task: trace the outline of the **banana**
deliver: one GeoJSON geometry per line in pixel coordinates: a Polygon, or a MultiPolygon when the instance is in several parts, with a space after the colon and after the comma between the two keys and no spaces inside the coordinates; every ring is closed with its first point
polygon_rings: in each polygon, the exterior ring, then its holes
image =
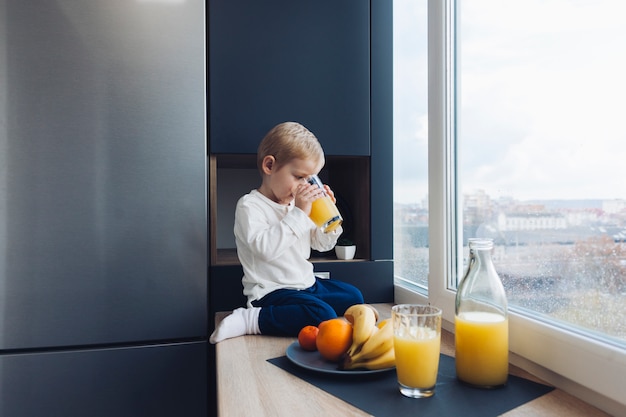
{"type": "Polygon", "coordinates": [[[393,345],[394,338],[392,320],[387,320],[380,329],[376,327],[366,342],[362,346],[360,350],[352,355],[350,355],[350,359],[354,362],[360,362],[377,357],[389,350],[393,345]]]}
{"type": "Polygon", "coordinates": [[[386,324],[391,321],[391,318],[386,319],[382,320],[377,323],[377,327],[380,329],[386,324]]]}
{"type": "Polygon", "coordinates": [[[351,306],[345,311],[344,316],[347,319],[354,325],[353,321],[355,313],[361,310],[366,308],[366,307],[373,311],[373,312],[375,316],[375,320],[378,321],[379,317],[379,313],[377,309],[373,306],[369,304],[356,304],[351,306]]]}
{"type": "Polygon", "coordinates": [[[364,343],[368,340],[373,331],[376,326],[376,322],[378,319],[378,312],[374,307],[366,304],[357,304],[350,307],[345,311],[344,316],[353,326],[353,342],[346,354],[350,356],[359,351],[364,343]]]}
{"type": "Polygon", "coordinates": [[[364,367],[371,370],[381,369],[393,367],[395,366],[395,351],[392,345],[392,347],[382,354],[363,363],[364,367]]]}
{"type": "Polygon", "coordinates": [[[376,370],[390,368],[395,366],[395,351],[393,346],[380,355],[370,359],[358,362],[344,363],[341,369],[347,370],[360,369],[364,368],[370,370],[376,370]]]}

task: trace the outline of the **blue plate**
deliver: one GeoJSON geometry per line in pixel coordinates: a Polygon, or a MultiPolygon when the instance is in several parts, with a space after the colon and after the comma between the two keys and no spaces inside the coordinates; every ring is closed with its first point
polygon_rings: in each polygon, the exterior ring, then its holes
{"type": "Polygon", "coordinates": [[[348,370],[344,370],[338,369],[338,364],[325,360],[318,351],[306,351],[301,348],[298,342],[294,342],[286,349],[286,355],[289,360],[296,365],[309,370],[330,374],[353,375],[375,374],[377,373],[386,372],[395,369],[395,367],[386,368],[378,370],[368,370],[364,369],[348,370]]]}

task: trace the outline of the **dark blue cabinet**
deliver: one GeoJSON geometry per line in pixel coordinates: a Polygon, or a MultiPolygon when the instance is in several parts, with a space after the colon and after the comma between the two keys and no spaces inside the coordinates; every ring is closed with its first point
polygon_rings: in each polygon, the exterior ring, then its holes
{"type": "MultiPolygon", "coordinates": [[[[216,311],[229,310],[245,305],[241,282],[242,270],[235,253],[232,226],[236,199],[260,184],[254,156],[259,142],[270,128],[283,121],[298,121],[308,127],[320,140],[328,157],[321,175],[333,188],[343,204],[346,229],[357,243],[357,259],[353,261],[338,261],[331,255],[313,260],[316,272],[329,272],[332,277],[353,283],[361,289],[367,302],[393,302],[393,179],[392,140],[393,132],[392,101],[392,1],[384,0],[209,0],[208,54],[209,158],[210,267],[209,272],[209,332],[213,331],[213,318],[216,311]]],[[[209,370],[214,364],[214,348],[209,347],[209,370]]],[[[215,375],[209,381],[211,397],[214,401],[215,375]]]]}
{"type": "Polygon", "coordinates": [[[309,128],[319,139],[327,155],[369,156],[371,152],[371,93],[370,2],[361,0],[252,0],[213,0],[209,3],[209,95],[210,125],[209,130],[210,150],[211,154],[255,153],[259,142],[269,129],[280,122],[297,121],[309,128]]]}
{"type": "Polygon", "coordinates": [[[366,286],[371,299],[388,302],[390,291],[380,291],[380,287],[393,288],[392,149],[393,122],[392,93],[392,3],[387,0],[300,0],[210,0],[209,5],[209,150],[210,276],[211,294],[221,297],[210,304],[210,310],[237,307],[242,301],[240,279],[235,279],[236,285],[225,284],[228,267],[238,267],[232,230],[235,203],[239,197],[260,185],[254,157],[259,141],[272,126],[286,120],[296,120],[310,128],[320,139],[327,155],[326,164],[320,175],[334,190],[345,219],[344,232],[358,244],[356,261],[338,262],[332,252],[313,259],[318,271],[338,272],[342,276],[352,276],[366,286]],[[383,268],[373,268],[372,264],[387,265],[383,268]],[[378,280],[375,284],[365,283],[369,280],[378,280]]]}
{"type": "Polygon", "coordinates": [[[23,354],[9,354],[0,356],[0,368],[4,382],[0,393],[0,415],[4,417],[39,417],[43,416],[84,417],[130,417],[145,416],[156,417],[189,416],[203,417],[208,415],[207,370],[208,358],[206,341],[181,341],[147,347],[131,346],[105,346],[87,349],[61,350],[23,354]]]}
{"type": "MultiPolygon", "coordinates": [[[[235,204],[238,198],[260,184],[254,156],[260,139],[274,124],[287,120],[297,120],[309,127],[320,139],[327,155],[326,164],[319,176],[334,189],[344,217],[344,230],[357,244],[357,261],[393,263],[393,191],[392,3],[387,0],[319,0],[315,1],[269,0],[260,2],[251,0],[210,0],[209,5],[209,190],[211,282],[213,290],[218,290],[224,266],[238,265],[232,231],[235,204]]],[[[371,276],[393,286],[393,273],[391,265],[386,276],[371,276]]],[[[336,261],[333,252],[313,262],[336,261]]],[[[240,300],[238,290],[230,301],[240,300]]]]}

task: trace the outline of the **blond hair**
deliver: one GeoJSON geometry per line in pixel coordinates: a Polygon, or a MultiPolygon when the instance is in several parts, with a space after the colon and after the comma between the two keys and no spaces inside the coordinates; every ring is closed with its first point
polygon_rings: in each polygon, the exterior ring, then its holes
{"type": "Polygon", "coordinates": [[[295,122],[284,122],[273,127],[265,136],[258,147],[257,154],[257,167],[262,173],[262,167],[263,159],[269,155],[274,157],[277,169],[295,159],[312,160],[324,164],[324,153],[320,143],[313,133],[299,123],[295,122]]]}

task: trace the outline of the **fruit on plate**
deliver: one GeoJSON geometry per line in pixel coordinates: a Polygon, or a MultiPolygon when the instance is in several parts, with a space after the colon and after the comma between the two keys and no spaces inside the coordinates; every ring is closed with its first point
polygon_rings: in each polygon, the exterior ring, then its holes
{"type": "Polygon", "coordinates": [[[316,347],[322,357],[328,361],[337,362],[343,357],[352,343],[353,327],[351,323],[342,317],[338,317],[321,322],[318,327],[319,331],[316,338],[316,347]]]}
{"type": "Polygon", "coordinates": [[[298,335],[298,340],[300,347],[304,350],[309,351],[313,351],[317,350],[316,343],[316,339],[319,332],[319,328],[315,326],[311,325],[307,325],[301,329],[298,335]]]}
{"type": "Polygon", "coordinates": [[[353,326],[353,331],[352,344],[347,352],[348,355],[352,355],[358,351],[363,344],[370,336],[374,330],[376,322],[378,318],[378,311],[372,306],[365,304],[357,304],[350,307],[345,311],[344,316],[353,326]]]}
{"type": "Polygon", "coordinates": [[[340,368],[345,370],[362,369],[375,370],[389,368],[395,366],[395,353],[393,345],[393,325],[392,321],[388,319],[381,322],[379,326],[376,323],[378,317],[378,313],[372,306],[365,304],[360,304],[349,307],[344,314],[347,320],[353,322],[353,342],[341,361],[340,368]]]}

